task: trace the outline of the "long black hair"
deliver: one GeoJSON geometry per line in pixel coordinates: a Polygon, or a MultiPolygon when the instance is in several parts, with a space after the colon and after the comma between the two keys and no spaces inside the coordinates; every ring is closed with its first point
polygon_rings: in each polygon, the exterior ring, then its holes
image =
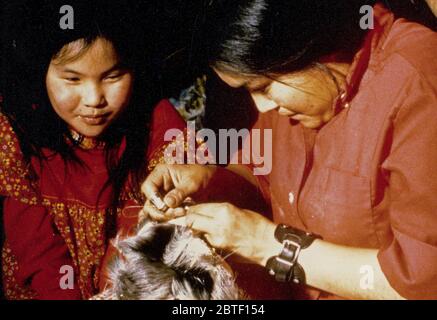
{"type": "Polygon", "coordinates": [[[367,30],[362,28],[360,24],[363,14],[360,9],[365,5],[372,6],[377,2],[382,2],[398,16],[405,17],[431,27],[435,19],[424,0],[390,0],[382,1],[360,0],[205,0],[202,29],[199,35],[202,48],[206,49],[207,63],[215,68],[246,74],[270,75],[287,73],[300,70],[312,65],[321,58],[336,53],[338,57],[347,61],[351,59],[362,42],[367,30]]]}
{"type": "Polygon", "coordinates": [[[2,82],[1,89],[4,96],[2,111],[9,119],[18,137],[24,158],[29,165],[32,156],[44,161],[43,149],[49,149],[62,156],[66,164],[81,164],[74,154],[71,142],[66,141],[72,137],[66,124],[54,111],[49,101],[45,84],[45,78],[51,59],[67,44],[80,39],[85,47],[90,45],[99,37],[107,39],[112,43],[124,66],[134,73],[134,85],[129,105],[123,113],[104,134],[107,168],[110,175],[105,187],[113,186],[113,209],[117,207],[119,194],[130,175],[134,194],[140,199],[139,185],[145,174],[145,153],[147,145],[147,125],[152,103],[155,99],[152,86],[154,73],[147,52],[149,27],[142,17],[147,15],[147,6],[135,1],[69,1],[74,11],[74,29],[61,29],[60,24],[61,15],[60,10],[65,1],[30,1],[26,0],[5,4],[3,10],[2,33],[2,82]],[[121,157],[117,156],[116,152],[124,137],[126,141],[126,147],[121,157]]]}
{"type": "Polygon", "coordinates": [[[206,9],[203,43],[207,49],[209,63],[221,69],[225,68],[248,74],[280,74],[302,69],[324,56],[337,52],[349,53],[355,50],[361,42],[365,33],[359,23],[362,16],[359,9],[364,5],[373,5],[376,1],[354,0],[302,0],[298,1],[264,0],[213,0],[208,2],[206,9]]]}

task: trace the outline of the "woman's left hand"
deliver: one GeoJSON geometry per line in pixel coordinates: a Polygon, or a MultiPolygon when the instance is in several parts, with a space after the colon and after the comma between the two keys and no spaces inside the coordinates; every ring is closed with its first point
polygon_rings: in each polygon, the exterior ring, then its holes
{"type": "Polygon", "coordinates": [[[205,238],[213,247],[230,251],[236,253],[245,258],[255,263],[262,264],[265,259],[266,254],[271,251],[271,243],[275,241],[274,236],[275,224],[258,213],[249,210],[241,209],[229,203],[209,203],[189,207],[186,219],[187,226],[191,226],[194,229],[205,233],[205,238]]]}

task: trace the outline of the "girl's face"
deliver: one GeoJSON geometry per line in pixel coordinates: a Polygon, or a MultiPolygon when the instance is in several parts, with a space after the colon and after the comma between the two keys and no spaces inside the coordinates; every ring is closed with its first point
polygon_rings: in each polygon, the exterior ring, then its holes
{"type": "MultiPolygon", "coordinates": [[[[299,122],[304,126],[310,128],[319,128],[332,119],[334,115],[333,101],[338,96],[338,89],[331,76],[318,69],[310,69],[296,73],[287,74],[273,78],[262,76],[252,76],[244,75],[228,71],[223,71],[214,69],[218,76],[226,83],[234,88],[245,87],[250,93],[257,108],[261,112],[266,112],[276,110],[280,114],[299,122]]],[[[329,67],[335,77],[340,84],[345,81],[347,70],[347,66],[337,65],[332,64],[329,67]]]]}
{"type": "Polygon", "coordinates": [[[50,101],[56,113],[74,130],[87,137],[97,137],[103,133],[114,120],[118,118],[129,103],[133,85],[133,73],[122,68],[117,54],[111,42],[99,37],[88,49],[83,50],[83,42],[79,40],[69,44],[61,50],[61,57],[52,59],[46,77],[46,85],[50,101]]]}

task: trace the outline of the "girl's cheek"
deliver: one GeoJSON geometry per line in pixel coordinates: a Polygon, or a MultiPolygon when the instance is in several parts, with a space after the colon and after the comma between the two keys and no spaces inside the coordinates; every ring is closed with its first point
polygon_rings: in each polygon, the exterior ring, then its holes
{"type": "Polygon", "coordinates": [[[73,109],[80,104],[80,96],[75,88],[72,88],[67,85],[63,84],[58,81],[51,82],[49,89],[48,87],[50,99],[53,106],[57,109],[61,109],[65,111],[73,109]]]}
{"type": "Polygon", "coordinates": [[[127,81],[121,81],[117,83],[111,84],[107,92],[107,101],[109,105],[116,109],[119,109],[127,105],[130,99],[132,92],[132,81],[125,80],[127,81]]]}

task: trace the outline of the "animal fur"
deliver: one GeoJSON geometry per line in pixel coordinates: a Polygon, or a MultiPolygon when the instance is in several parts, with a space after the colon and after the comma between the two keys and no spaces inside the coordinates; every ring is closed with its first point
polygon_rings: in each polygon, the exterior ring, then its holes
{"type": "Polygon", "coordinates": [[[123,240],[117,240],[114,244],[120,253],[110,265],[109,270],[110,286],[103,294],[105,298],[120,300],[152,300],[156,299],[171,300],[220,300],[239,299],[243,296],[236,284],[232,272],[222,258],[213,251],[207,244],[189,228],[165,223],[158,223],[147,221],[138,231],[136,235],[123,240]]]}

